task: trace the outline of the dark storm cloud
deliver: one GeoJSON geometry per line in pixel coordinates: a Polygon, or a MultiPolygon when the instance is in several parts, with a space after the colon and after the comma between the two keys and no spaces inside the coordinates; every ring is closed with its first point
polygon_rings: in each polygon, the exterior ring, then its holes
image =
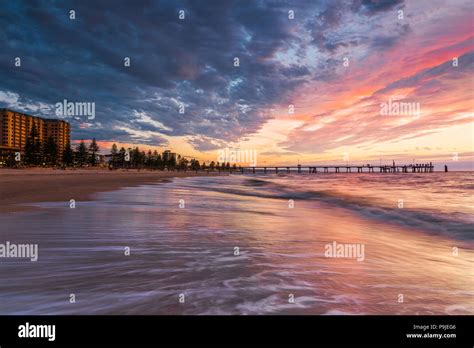
{"type": "Polygon", "coordinates": [[[403,4],[405,0],[355,0],[354,3],[354,7],[360,10],[365,11],[370,14],[391,10],[392,9],[403,4]]]}
{"type": "Polygon", "coordinates": [[[287,8],[262,2],[248,1],[90,1],[72,2],[27,1],[6,3],[0,16],[4,25],[1,34],[6,46],[0,54],[1,90],[16,93],[23,99],[53,104],[62,100],[96,102],[96,121],[102,126],[75,130],[74,135],[87,136],[88,132],[100,139],[129,140],[133,138],[117,126],[126,124],[138,131],[157,131],[169,135],[186,135],[201,134],[218,139],[236,140],[243,135],[255,132],[269,116],[257,111],[281,99],[309,73],[307,69],[296,66],[285,68],[267,60],[281,47],[294,40],[287,14],[287,8]],[[164,125],[164,129],[158,129],[150,123],[135,122],[136,111],[145,113],[164,125]],[[13,57],[22,57],[22,68],[13,67],[13,57]],[[131,57],[131,68],[123,67],[123,57],[131,57]],[[186,20],[178,20],[179,9],[185,10],[186,20]],[[240,68],[233,67],[233,57],[240,57],[240,68]],[[70,20],[68,16],[71,9],[76,11],[76,20],[70,20]],[[185,104],[185,114],[179,114],[180,103],[185,104]],[[238,104],[246,105],[246,112],[238,104]]]}
{"type": "MultiPolygon", "coordinates": [[[[328,31],[341,25],[343,12],[351,8],[371,14],[387,10],[400,3],[390,4],[386,1],[360,2],[224,0],[153,1],[149,0],[125,1],[112,0],[55,2],[54,1],[11,1],[2,3],[0,37],[3,45],[0,54],[0,92],[17,94],[19,101],[0,100],[0,106],[16,107],[50,117],[55,103],[64,101],[96,102],[96,117],[89,128],[78,128],[82,120],[71,119],[74,138],[90,138],[94,136],[99,140],[107,140],[164,143],[161,135],[195,137],[192,142],[199,150],[215,146],[206,142],[236,141],[259,130],[270,117],[265,110],[279,103],[289,103],[296,88],[315,78],[329,80],[333,77],[333,68],[326,62],[335,62],[330,56],[320,60],[321,69],[314,71],[302,64],[274,59],[274,55],[295,45],[301,50],[305,49],[300,29],[311,31],[314,43],[322,50],[331,51],[358,45],[357,39],[342,41],[328,37],[328,31]],[[13,67],[14,57],[22,57],[22,68],[13,67]],[[288,9],[294,10],[297,21],[288,20],[288,9]],[[178,20],[178,10],[185,10],[186,20],[178,20]],[[131,58],[131,67],[124,67],[124,57],[131,58]],[[240,68],[233,67],[234,57],[240,58],[240,68]],[[69,19],[69,10],[76,11],[76,20],[69,19]],[[181,104],[185,106],[185,114],[178,112],[181,104]]],[[[381,45],[391,38],[381,38],[374,44],[381,45]]]]}

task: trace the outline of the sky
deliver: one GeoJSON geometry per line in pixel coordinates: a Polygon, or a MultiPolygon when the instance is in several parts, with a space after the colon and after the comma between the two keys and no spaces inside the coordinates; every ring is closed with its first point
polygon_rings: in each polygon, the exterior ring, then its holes
{"type": "Polygon", "coordinates": [[[427,162],[446,164],[455,169],[473,169],[474,149],[474,2],[461,0],[350,0],[346,1],[278,0],[103,1],[0,1],[0,43],[0,106],[47,118],[62,118],[71,123],[73,141],[96,139],[105,154],[114,142],[120,146],[173,151],[203,161],[217,160],[219,150],[255,151],[258,166],[332,163],[398,163],[427,162]],[[57,103],[62,101],[95,103],[95,118],[82,115],[56,115],[57,103]]]}

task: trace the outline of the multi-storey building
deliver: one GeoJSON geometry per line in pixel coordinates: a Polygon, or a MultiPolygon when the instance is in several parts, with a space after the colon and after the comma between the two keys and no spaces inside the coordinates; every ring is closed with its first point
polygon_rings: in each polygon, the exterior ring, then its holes
{"type": "Polygon", "coordinates": [[[166,150],[162,153],[162,157],[163,161],[170,161],[173,157],[176,161],[177,158],[177,154],[176,153],[172,153],[170,150],[166,150]]]}
{"type": "Polygon", "coordinates": [[[46,119],[37,117],[7,109],[0,109],[0,161],[4,161],[12,152],[19,152],[23,154],[24,152],[27,139],[31,132],[31,129],[34,123],[38,133],[38,140],[41,146],[44,144],[49,137],[53,138],[57,146],[58,152],[58,159],[61,159],[62,154],[67,144],[70,140],[70,125],[66,121],[55,119],[46,119]]]}
{"type": "Polygon", "coordinates": [[[45,141],[50,137],[54,140],[57,146],[59,159],[61,158],[65,148],[70,141],[70,124],[62,120],[54,119],[44,119],[44,130],[43,137],[45,141]]]}

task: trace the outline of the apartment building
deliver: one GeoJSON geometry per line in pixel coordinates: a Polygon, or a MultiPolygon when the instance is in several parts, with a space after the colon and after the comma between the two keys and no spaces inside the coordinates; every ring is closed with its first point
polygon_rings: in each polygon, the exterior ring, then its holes
{"type": "Polygon", "coordinates": [[[7,109],[0,109],[0,161],[5,160],[6,157],[13,152],[17,152],[24,153],[26,142],[34,123],[38,133],[38,140],[42,146],[50,136],[51,136],[57,145],[58,151],[58,158],[60,159],[65,148],[70,139],[70,125],[63,120],[53,119],[46,119],[7,109]]]}

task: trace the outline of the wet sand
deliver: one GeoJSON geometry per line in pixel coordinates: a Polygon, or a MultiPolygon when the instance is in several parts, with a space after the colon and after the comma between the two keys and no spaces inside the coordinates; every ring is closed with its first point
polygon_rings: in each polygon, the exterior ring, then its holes
{"type": "Polygon", "coordinates": [[[9,315],[468,315],[474,314],[473,266],[474,254],[472,226],[466,223],[454,233],[450,215],[460,217],[457,203],[470,204],[468,193],[473,183],[467,174],[429,175],[430,184],[426,185],[427,176],[355,175],[309,175],[275,176],[231,175],[223,177],[178,178],[169,183],[128,188],[97,194],[92,201],[72,209],[61,202],[38,204],[43,210],[0,215],[0,243],[36,244],[38,260],[32,263],[28,258],[0,258],[0,314],[9,315]],[[362,258],[350,253],[326,255],[327,246],[335,243],[363,247],[362,258]],[[411,208],[420,197],[431,197],[424,202],[438,214],[430,220],[423,220],[423,212],[411,208]],[[374,205],[356,205],[367,197],[373,197],[374,205]],[[329,187],[338,194],[327,199],[322,195],[329,187]],[[406,206],[401,210],[397,205],[397,197],[404,197],[406,206]],[[76,303],[69,303],[70,293],[76,294],[76,303]],[[295,208],[289,208],[288,198],[295,199],[295,208]],[[394,206],[379,204],[393,198],[394,206]],[[185,295],[184,304],[179,301],[180,293],[185,295]],[[294,303],[289,302],[289,294],[294,294],[294,303]],[[185,203],[182,209],[178,203],[181,198],[185,203]],[[352,203],[347,203],[348,192],[352,203]],[[360,189],[349,191],[350,186],[360,189]]]}
{"type": "Polygon", "coordinates": [[[163,182],[174,177],[180,177],[210,175],[205,173],[156,171],[140,170],[118,170],[112,171],[104,169],[95,169],[59,170],[35,168],[36,169],[0,169],[0,213],[5,212],[23,211],[35,209],[27,203],[46,202],[54,202],[63,201],[69,203],[70,199],[81,201],[91,200],[94,193],[115,190],[122,187],[138,186],[144,184],[163,182]]]}

